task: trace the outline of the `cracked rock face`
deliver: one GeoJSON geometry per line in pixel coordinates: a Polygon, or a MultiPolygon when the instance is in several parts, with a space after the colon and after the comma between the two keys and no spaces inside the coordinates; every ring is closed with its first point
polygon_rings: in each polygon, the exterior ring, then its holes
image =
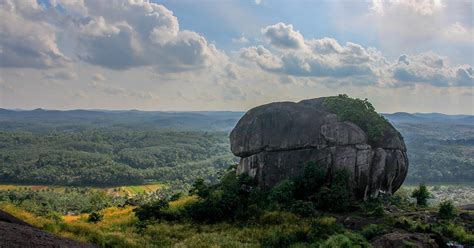
{"type": "Polygon", "coordinates": [[[365,132],[354,123],[340,121],[337,115],[330,113],[323,105],[324,97],[297,102],[279,102],[259,106],[248,111],[240,120],[230,134],[231,148],[233,153],[241,158],[237,171],[238,174],[246,173],[255,179],[262,188],[269,189],[283,180],[301,175],[305,165],[310,161],[314,161],[326,170],[328,179],[332,171],[344,169],[350,173],[349,186],[355,197],[360,199],[375,198],[381,193],[393,194],[401,185],[407,175],[408,163],[405,144],[402,137],[396,129],[388,123],[382,139],[369,145],[365,132]]]}

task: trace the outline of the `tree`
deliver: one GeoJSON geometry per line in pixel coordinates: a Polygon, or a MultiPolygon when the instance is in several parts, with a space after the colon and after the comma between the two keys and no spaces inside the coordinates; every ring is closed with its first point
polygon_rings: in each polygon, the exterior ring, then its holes
{"type": "Polygon", "coordinates": [[[415,189],[412,193],[412,197],[416,198],[417,204],[418,206],[425,207],[428,205],[428,199],[432,197],[432,195],[429,191],[424,183],[421,183],[418,188],[419,189],[415,189]]]}

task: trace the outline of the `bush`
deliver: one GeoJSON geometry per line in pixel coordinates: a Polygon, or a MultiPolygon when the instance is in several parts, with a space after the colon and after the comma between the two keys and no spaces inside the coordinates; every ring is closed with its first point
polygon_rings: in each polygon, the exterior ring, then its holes
{"type": "Polygon", "coordinates": [[[349,175],[345,170],[341,170],[333,172],[333,177],[330,184],[327,186],[323,186],[316,195],[317,206],[321,209],[326,210],[334,212],[343,212],[349,210],[351,203],[350,199],[351,195],[347,185],[347,182],[349,175]]]}
{"type": "Polygon", "coordinates": [[[103,219],[103,215],[100,213],[96,211],[94,211],[90,213],[88,218],[87,221],[92,223],[96,223],[101,221],[103,219]]]}
{"type": "Polygon", "coordinates": [[[296,214],[302,217],[309,217],[314,216],[317,212],[313,203],[311,202],[299,200],[298,200],[294,202],[291,207],[291,212],[296,214]]]}
{"type": "Polygon", "coordinates": [[[287,212],[277,211],[269,211],[271,212],[266,212],[262,215],[260,219],[260,223],[266,225],[275,225],[287,223],[292,223],[297,222],[298,218],[295,214],[287,212]]]}
{"type": "Polygon", "coordinates": [[[290,227],[283,227],[277,226],[279,227],[273,227],[269,232],[269,233],[262,237],[260,243],[262,247],[287,247],[293,244],[298,243],[308,242],[308,235],[307,230],[301,227],[292,228],[290,227]]]}
{"type": "Polygon", "coordinates": [[[361,208],[364,213],[369,216],[374,216],[381,217],[385,215],[384,205],[382,200],[378,198],[376,199],[370,199],[366,201],[361,204],[361,208]]]}
{"type": "Polygon", "coordinates": [[[327,239],[331,235],[343,232],[344,230],[343,226],[337,223],[335,218],[333,217],[322,217],[315,220],[311,223],[310,238],[315,241],[319,240],[323,240],[327,239]]]}
{"type": "Polygon", "coordinates": [[[235,170],[231,170],[222,178],[220,183],[216,185],[210,186],[201,181],[196,183],[190,193],[198,195],[198,200],[186,207],[186,211],[190,217],[194,220],[202,222],[215,222],[225,220],[232,220],[254,218],[253,214],[257,215],[260,214],[259,207],[265,199],[262,195],[262,193],[258,187],[256,187],[253,179],[247,175],[236,176],[235,170]]]}
{"type": "Polygon", "coordinates": [[[431,193],[428,190],[425,184],[423,183],[421,183],[418,188],[419,189],[415,189],[412,193],[412,197],[416,198],[417,204],[417,205],[422,207],[426,207],[428,204],[427,200],[432,197],[431,193]]]}
{"type": "Polygon", "coordinates": [[[294,181],[288,179],[281,182],[277,185],[273,187],[269,195],[269,200],[270,202],[279,204],[285,206],[287,206],[294,201],[295,184],[294,181]]]}
{"type": "Polygon", "coordinates": [[[369,243],[361,236],[353,233],[345,233],[343,234],[337,234],[330,237],[319,247],[322,248],[335,248],[333,247],[342,248],[365,247],[371,247],[369,243]]]}
{"type": "Polygon", "coordinates": [[[311,161],[305,167],[302,176],[295,179],[295,198],[301,200],[313,200],[314,194],[319,191],[322,186],[324,185],[326,176],[326,172],[324,168],[317,165],[315,162],[311,161]]]}
{"type": "Polygon", "coordinates": [[[463,226],[458,225],[450,223],[448,225],[444,225],[442,228],[442,233],[446,236],[454,239],[455,240],[468,246],[474,246],[474,234],[470,233],[465,230],[463,226]]]}
{"type": "Polygon", "coordinates": [[[375,224],[369,224],[368,226],[364,227],[361,231],[361,235],[362,235],[368,240],[369,240],[375,237],[383,234],[386,233],[386,229],[383,226],[375,224]]]}
{"type": "Polygon", "coordinates": [[[442,219],[449,220],[454,219],[452,218],[456,217],[456,210],[452,202],[452,201],[447,200],[449,201],[445,201],[441,202],[439,206],[438,217],[442,219]]]}
{"type": "Polygon", "coordinates": [[[414,205],[410,201],[411,192],[407,189],[404,187],[402,187],[396,191],[395,194],[388,198],[390,204],[395,206],[406,210],[411,208],[414,205]]]}
{"type": "Polygon", "coordinates": [[[140,221],[153,220],[162,220],[173,221],[178,220],[183,218],[183,214],[180,210],[175,208],[171,209],[167,200],[162,199],[154,202],[147,203],[133,210],[136,216],[140,221]]]}

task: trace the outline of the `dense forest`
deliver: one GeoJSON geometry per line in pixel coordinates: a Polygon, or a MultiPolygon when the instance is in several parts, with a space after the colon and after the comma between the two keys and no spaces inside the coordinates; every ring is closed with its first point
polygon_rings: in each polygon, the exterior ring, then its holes
{"type": "Polygon", "coordinates": [[[148,181],[158,180],[162,182],[169,182],[180,181],[188,183],[198,178],[214,178],[218,175],[219,171],[235,163],[228,147],[227,134],[223,132],[202,132],[182,131],[178,132],[144,131],[130,131],[123,130],[114,132],[104,131],[54,132],[49,134],[20,132],[0,132],[0,181],[4,182],[36,184],[83,185],[111,185],[138,184],[148,181]]]}
{"type": "Polygon", "coordinates": [[[394,122],[397,129],[404,135],[407,146],[410,166],[406,181],[411,183],[424,182],[436,183],[447,182],[451,183],[460,182],[469,183],[474,181],[474,124],[470,124],[454,122],[428,122],[424,123],[404,122],[394,122]]]}
{"type": "MultiPolygon", "coordinates": [[[[74,185],[115,185],[138,184],[150,181],[156,181],[181,185],[190,185],[197,177],[213,181],[227,168],[238,161],[229,151],[228,133],[234,126],[243,113],[237,112],[175,112],[111,111],[88,111],[84,110],[64,111],[35,110],[31,111],[16,111],[0,109],[0,181],[8,183],[74,185]]],[[[397,113],[384,115],[403,135],[408,148],[410,167],[406,181],[412,183],[423,182],[474,182],[474,127],[471,116],[450,116],[438,114],[417,114],[397,113]]]]}

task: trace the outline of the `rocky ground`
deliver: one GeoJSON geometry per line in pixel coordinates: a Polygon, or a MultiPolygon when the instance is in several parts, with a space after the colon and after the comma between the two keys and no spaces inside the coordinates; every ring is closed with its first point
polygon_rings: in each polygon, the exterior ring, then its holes
{"type": "Polygon", "coordinates": [[[81,243],[68,239],[59,237],[36,228],[16,218],[11,215],[0,210],[0,247],[9,247],[13,248],[18,247],[24,248],[25,247],[70,247],[72,248],[95,247],[92,245],[81,243]]]}

